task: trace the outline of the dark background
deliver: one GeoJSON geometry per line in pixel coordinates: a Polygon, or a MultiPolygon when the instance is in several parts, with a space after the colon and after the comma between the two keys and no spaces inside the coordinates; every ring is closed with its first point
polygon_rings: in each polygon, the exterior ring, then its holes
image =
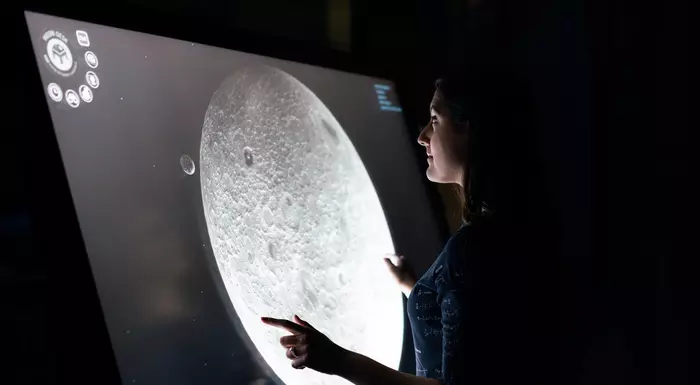
{"type": "MultiPolygon", "coordinates": [[[[96,3],[82,1],[36,5],[38,10],[59,10],[89,21],[95,17],[124,21],[120,26],[140,30],[157,29],[173,35],[204,36],[210,27],[230,32],[200,39],[214,44],[249,36],[257,37],[240,44],[264,54],[275,52],[296,60],[362,68],[395,80],[410,128],[425,120],[433,80],[449,66],[479,70],[498,63],[527,86],[541,139],[540,156],[545,159],[551,200],[558,209],[560,262],[559,312],[560,362],[552,363],[552,369],[565,384],[690,384],[691,331],[696,287],[693,260],[698,254],[692,238],[697,228],[695,192],[691,186],[690,153],[694,142],[688,124],[688,13],[685,3],[609,1],[337,1],[201,1],[96,3]],[[320,53],[329,47],[342,52],[333,54],[320,53]]],[[[88,382],[114,372],[114,368],[95,357],[109,353],[100,339],[105,329],[98,314],[84,309],[98,306],[94,294],[90,302],[70,303],[69,297],[90,287],[91,282],[56,273],[88,271],[61,246],[74,240],[57,228],[51,243],[38,243],[37,234],[46,229],[38,214],[49,213],[68,222],[74,219],[70,210],[50,204],[66,198],[62,180],[42,163],[55,161],[57,154],[33,139],[32,123],[42,112],[31,110],[25,76],[10,76],[15,91],[2,109],[16,120],[6,126],[3,146],[8,164],[3,182],[3,282],[12,339],[19,344],[2,344],[16,361],[10,383],[88,382]],[[84,364],[62,358],[69,352],[84,357],[84,364]]],[[[5,36],[15,36],[15,53],[27,50],[17,9],[3,13],[5,36]]],[[[25,62],[18,60],[16,74],[26,74],[25,62]]],[[[444,210],[435,198],[436,212],[444,210]]]]}

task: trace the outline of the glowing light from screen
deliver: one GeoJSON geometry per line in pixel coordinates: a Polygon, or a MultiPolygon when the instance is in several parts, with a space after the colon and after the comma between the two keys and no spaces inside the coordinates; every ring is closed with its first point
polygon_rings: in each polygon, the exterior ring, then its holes
{"type": "Polygon", "coordinates": [[[368,356],[390,367],[397,368],[402,350],[403,322],[401,295],[383,264],[382,256],[393,251],[391,236],[378,198],[368,174],[349,138],[331,112],[311,90],[287,73],[267,66],[243,68],[225,79],[213,96],[205,116],[200,152],[200,177],[205,216],[214,254],[230,300],[248,335],[265,361],[286,385],[300,385],[348,383],[339,377],[325,375],[309,369],[293,370],[278,339],[288,332],[262,324],[258,317],[267,316],[291,319],[297,313],[341,346],[368,356]]]}

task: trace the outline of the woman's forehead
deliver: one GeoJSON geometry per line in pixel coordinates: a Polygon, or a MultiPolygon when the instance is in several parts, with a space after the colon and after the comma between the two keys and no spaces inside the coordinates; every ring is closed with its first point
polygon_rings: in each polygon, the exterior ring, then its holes
{"type": "Polygon", "coordinates": [[[430,103],[430,110],[433,111],[433,109],[436,113],[440,113],[443,111],[444,101],[439,92],[436,90],[430,103]]]}

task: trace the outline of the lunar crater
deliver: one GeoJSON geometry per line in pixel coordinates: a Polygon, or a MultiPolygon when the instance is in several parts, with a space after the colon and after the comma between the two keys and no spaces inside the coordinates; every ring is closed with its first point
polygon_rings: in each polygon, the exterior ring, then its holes
{"type": "Polygon", "coordinates": [[[253,155],[253,151],[249,147],[245,147],[243,151],[244,155],[245,164],[250,167],[251,166],[254,164],[253,155]]]}

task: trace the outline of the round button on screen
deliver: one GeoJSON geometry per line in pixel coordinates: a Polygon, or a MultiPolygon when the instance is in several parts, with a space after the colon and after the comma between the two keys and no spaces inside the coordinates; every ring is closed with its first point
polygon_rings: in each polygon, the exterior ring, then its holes
{"type": "Polygon", "coordinates": [[[85,54],[85,60],[88,66],[92,68],[96,68],[98,65],[98,59],[96,55],[91,51],[87,51],[85,54]]]}
{"type": "Polygon", "coordinates": [[[53,66],[58,70],[64,72],[68,72],[72,68],[73,60],[71,52],[67,45],[61,40],[57,38],[53,38],[48,40],[46,48],[48,58],[53,66]]]}
{"type": "Polygon", "coordinates": [[[50,83],[47,87],[47,91],[49,96],[53,101],[58,102],[62,101],[63,97],[63,92],[59,85],[55,83],[50,83]]]}
{"type": "Polygon", "coordinates": [[[86,74],[86,81],[89,86],[95,89],[99,87],[100,83],[99,79],[96,73],[92,71],[88,71],[86,74]]]}

